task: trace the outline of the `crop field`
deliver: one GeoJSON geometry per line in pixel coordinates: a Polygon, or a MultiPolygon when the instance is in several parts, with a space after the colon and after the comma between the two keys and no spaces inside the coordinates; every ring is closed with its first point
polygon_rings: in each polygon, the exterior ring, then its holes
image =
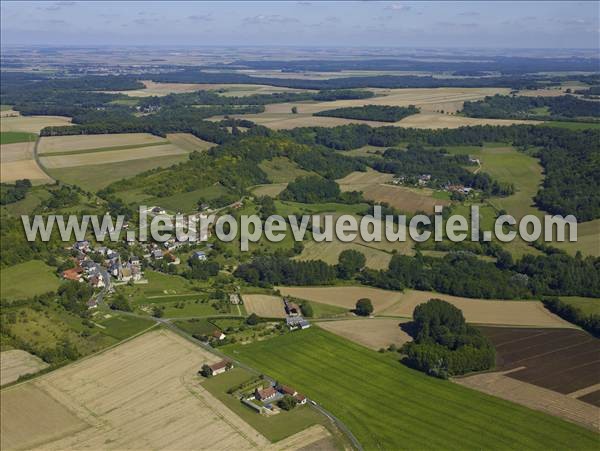
{"type": "Polygon", "coordinates": [[[116,163],[96,164],[84,166],[76,166],[52,169],[48,171],[53,177],[66,183],[77,185],[91,191],[97,191],[107,186],[116,181],[133,176],[144,171],[160,167],[165,168],[177,163],[187,160],[187,153],[179,153],[174,155],[132,160],[128,161],[121,161],[116,163]]]}
{"type": "Polygon", "coordinates": [[[20,376],[35,373],[49,366],[36,356],[22,350],[15,349],[6,351],[0,352],[0,385],[4,385],[16,381],[20,376]]]}
{"type": "Polygon", "coordinates": [[[283,380],[323,406],[347,425],[365,449],[505,449],[518,443],[521,448],[535,449],[560,448],[594,448],[597,443],[597,435],[585,429],[558,419],[457,385],[450,382],[432,378],[403,366],[386,354],[380,354],[316,327],[248,345],[230,345],[223,348],[227,353],[278,380],[283,380]]]}
{"type": "Polygon", "coordinates": [[[261,294],[244,294],[242,297],[246,311],[249,313],[254,313],[260,317],[273,318],[285,318],[285,312],[282,299],[278,296],[265,295],[261,294]]]}
{"type": "Polygon", "coordinates": [[[380,315],[411,317],[416,306],[427,301],[432,298],[442,299],[461,309],[467,322],[478,324],[485,324],[568,328],[573,327],[570,323],[551,313],[538,301],[520,301],[475,299],[448,295],[426,291],[406,290],[398,303],[382,311],[380,315]]]}
{"type": "Polygon", "coordinates": [[[420,189],[391,185],[387,183],[393,179],[392,174],[385,174],[372,170],[365,172],[354,172],[341,179],[336,180],[342,191],[362,191],[364,198],[378,202],[385,202],[395,208],[408,213],[413,213],[418,211],[422,211],[426,213],[433,213],[433,208],[437,205],[450,205],[449,201],[433,197],[434,191],[430,189],[420,189]]]}
{"type": "Polygon", "coordinates": [[[176,94],[193,92],[202,90],[217,91],[223,95],[228,96],[245,96],[257,94],[268,94],[280,92],[293,92],[301,90],[289,88],[264,85],[242,84],[210,84],[188,83],[167,83],[155,82],[147,80],[140,80],[146,87],[141,89],[122,91],[108,91],[124,94],[131,97],[136,97],[165,96],[171,94],[176,94]]]}
{"type": "Polygon", "coordinates": [[[539,123],[532,121],[470,118],[447,114],[453,113],[462,108],[464,101],[481,99],[487,95],[492,95],[496,93],[507,93],[508,89],[498,88],[413,88],[409,89],[371,89],[376,93],[377,97],[366,99],[340,100],[325,102],[302,102],[273,104],[267,105],[263,113],[246,115],[242,117],[273,129],[288,129],[299,127],[319,126],[328,127],[353,123],[364,123],[374,126],[387,126],[392,125],[386,122],[369,121],[313,116],[313,113],[335,108],[363,106],[367,104],[397,106],[415,105],[421,109],[421,113],[410,116],[392,124],[401,127],[430,128],[455,128],[468,125],[507,125],[515,123],[539,123]],[[299,112],[295,114],[290,111],[295,106],[299,112]]]}
{"type": "Polygon", "coordinates": [[[355,250],[361,252],[366,258],[366,266],[373,269],[387,269],[392,256],[390,253],[374,248],[361,245],[356,243],[336,241],[332,242],[323,242],[319,243],[311,240],[304,242],[304,248],[301,254],[294,258],[298,260],[322,260],[329,264],[337,264],[340,253],[345,250],[355,250]]]}
{"type": "Polygon", "coordinates": [[[62,126],[71,125],[71,118],[62,116],[22,116],[17,112],[11,110],[2,112],[2,119],[0,125],[0,132],[25,132],[39,134],[40,130],[49,126],[62,126]]]}
{"type": "Polygon", "coordinates": [[[47,183],[51,181],[47,174],[39,167],[34,159],[34,142],[29,141],[10,144],[2,144],[0,147],[0,181],[3,183],[9,183],[21,179],[28,178],[35,184],[47,183]]]}
{"type": "Polygon", "coordinates": [[[146,334],[101,354],[65,367],[36,380],[2,392],[2,448],[90,449],[194,449],[201,443],[203,448],[244,449],[267,446],[268,440],[250,427],[202,387],[195,374],[202,364],[215,362],[219,358],[165,330],[146,334]],[[56,424],[59,418],[65,418],[60,424],[56,424]]]}
{"type": "Polygon", "coordinates": [[[0,145],[35,141],[37,140],[37,135],[33,133],[8,131],[9,132],[0,132],[0,145]]]}
{"type": "MultiPolygon", "coordinates": [[[[577,398],[562,394],[534,385],[520,381],[510,377],[510,372],[499,371],[483,373],[455,379],[452,380],[459,384],[505,400],[517,403],[529,408],[547,413],[581,425],[597,432],[600,432],[600,411],[597,398],[595,402],[591,402],[584,396],[577,398]]],[[[598,394],[600,391],[592,392],[598,394]]]]}
{"type": "Polygon", "coordinates": [[[319,327],[354,342],[375,350],[386,348],[390,345],[393,344],[399,347],[413,338],[401,328],[400,324],[406,320],[378,318],[370,318],[368,319],[358,319],[342,320],[322,321],[318,323],[319,327]]]}
{"type": "Polygon", "coordinates": [[[564,302],[583,311],[586,314],[592,315],[593,314],[600,315],[600,299],[596,298],[581,297],[569,296],[561,296],[560,299],[564,302]]]}
{"type": "Polygon", "coordinates": [[[575,330],[535,329],[482,327],[483,332],[492,340],[497,350],[497,372],[485,373],[454,379],[457,383],[573,421],[596,431],[600,432],[600,349],[599,341],[584,332],[575,330]]]}
{"type": "Polygon", "coordinates": [[[497,350],[497,366],[499,370],[515,370],[508,373],[509,377],[555,391],[559,393],[568,394],[600,384],[600,340],[580,330],[560,329],[543,329],[501,328],[481,327],[482,331],[491,339],[497,350]]]}
{"type": "Polygon", "coordinates": [[[32,260],[27,262],[22,263],[0,270],[0,298],[12,300],[17,299],[24,299],[41,294],[56,290],[60,283],[54,269],[43,262],[39,260],[32,260]]]}
{"type": "Polygon", "coordinates": [[[146,133],[123,133],[121,134],[76,135],[68,136],[44,137],[40,140],[39,149],[40,154],[49,154],[59,152],[65,152],[125,146],[142,145],[156,143],[167,143],[168,141],[160,137],[146,133]]]}
{"type": "Polygon", "coordinates": [[[201,152],[207,150],[211,147],[215,146],[215,144],[198,138],[190,133],[175,133],[167,135],[167,140],[176,146],[188,152],[197,151],[201,152]]]}
{"type": "Polygon", "coordinates": [[[577,242],[553,242],[552,245],[567,252],[573,256],[578,250],[584,255],[589,255],[599,257],[600,255],[600,219],[595,219],[595,220],[579,223],[578,226],[577,242]]]}
{"type": "Polygon", "coordinates": [[[420,304],[434,298],[442,299],[461,309],[466,320],[471,323],[480,324],[545,327],[572,328],[572,324],[551,313],[539,301],[517,301],[476,299],[460,297],[426,291],[408,290],[401,292],[364,287],[335,286],[337,287],[278,287],[282,294],[308,300],[350,309],[354,308],[357,300],[361,298],[368,298],[372,301],[375,315],[411,318],[415,307],[420,304]]]}
{"type": "Polygon", "coordinates": [[[113,163],[132,160],[136,160],[164,156],[175,156],[187,153],[185,151],[171,144],[166,144],[158,146],[150,146],[131,148],[133,149],[83,153],[78,153],[70,155],[53,156],[47,157],[45,156],[41,158],[41,162],[46,168],[51,169],[79,166],[84,166],[113,163]]]}
{"type": "Polygon", "coordinates": [[[367,298],[371,299],[374,309],[374,315],[389,308],[399,301],[403,296],[403,292],[396,292],[367,287],[353,287],[349,286],[331,287],[290,287],[278,286],[277,289],[285,296],[290,296],[294,297],[345,308],[349,310],[354,309],[357,301],[362,298],[367,298]]]}

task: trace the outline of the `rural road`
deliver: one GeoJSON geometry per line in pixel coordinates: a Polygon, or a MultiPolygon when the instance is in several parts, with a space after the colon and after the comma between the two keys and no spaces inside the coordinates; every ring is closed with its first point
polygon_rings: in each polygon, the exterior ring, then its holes
{"type": "MultiPolygon", "coordinates": [[[[219,351],[213,347],[195,338],[186,332],[180,329],[172,323],[170,319],[151,317],[130,312],[120,312],[121,314],[146,319],[150,318],[177,334],[200,347],[224,359],[232,361],[238,366],[258,376],[263,375],[270,383],[275,384],[275,380],[253,368],[219,351]]],[[[318,411],[335,424],[337,428],[345,434],[356,450],[363,451],[362,446],[346,425],[339,419],[330,412],[308,398],[308,405],[318,411]]]]}

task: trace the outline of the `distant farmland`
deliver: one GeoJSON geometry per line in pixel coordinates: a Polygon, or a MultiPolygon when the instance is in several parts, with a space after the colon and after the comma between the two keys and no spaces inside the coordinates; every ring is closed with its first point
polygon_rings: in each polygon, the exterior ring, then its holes
{"type": "Polygon", "coordinates": [[[247,345],[231,345],[224,348],[226,352],[279,380],[283,380],[309,396],[342,420],[351,430],[365,449],[489,449],[493,448],[506,449],[518,443],[521,448],[534,449],[578,449],[593,448],[597,445],[598,436],[592,432],[559,419],[512,404],[406,368],[388,355],[375,352],[336,336],[315,326],[310,329],[247,345]]]}

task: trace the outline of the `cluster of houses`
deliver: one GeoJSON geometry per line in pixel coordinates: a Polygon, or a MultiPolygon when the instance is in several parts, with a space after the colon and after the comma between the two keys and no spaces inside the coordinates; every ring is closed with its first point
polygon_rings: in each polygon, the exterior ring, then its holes
{"type": "Polygon", "coordinates": [[[284,304],[284,308],[286,313],[286,324],[290,330],[305,329],[309,328],[310,324],[302,315],[300,306],[297,303],[290,301],[286,298],[283,299],[284,304]]]}
{"type": "MultiPolygon", "coordinates": [[[[411,183],[415,182],[415,179],[402,175],[393,178],[391,182],[394,185],[403,185],[410,182],[411,183]]],[[[420,174],[416,179],[416,184],[421,187],[427,186],[430,182],[432,178],[431,174],[420,174]]]]}
{"type": "Polygon", "coordinates": [[[63,279],[72,281],[87,282],[94,288],[99,288],[110,287],[112,277],[121,282],[138,281],[142,279],[142,272],[140,259],[134,256],[127,261],[123,261],[119,253],[109,248],[103,246],[93,249],[88,241],[77,241],[72,247],[78,254],[74,257],[75,267],[62,272],[63,279]],[[100,264],[91,258],[91,254],[95,254],[99,255],[104,259],[100,264]]]}

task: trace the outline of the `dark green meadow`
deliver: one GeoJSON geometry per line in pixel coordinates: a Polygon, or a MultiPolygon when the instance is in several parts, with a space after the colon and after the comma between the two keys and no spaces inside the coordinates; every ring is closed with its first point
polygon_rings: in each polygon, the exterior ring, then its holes
{"type": "Polygon", "coordinates": [[[313,326],[309,329],[246,345],[232,345],[221,348],[227,353],[285,384],[292,385],[335,415],[347,425],[365,449],[592,449],[597,447],[600,436],[573,424],[457,385],[451,382],[432,378],[403,366],[390,353],[379,354],[313,326]]]}

